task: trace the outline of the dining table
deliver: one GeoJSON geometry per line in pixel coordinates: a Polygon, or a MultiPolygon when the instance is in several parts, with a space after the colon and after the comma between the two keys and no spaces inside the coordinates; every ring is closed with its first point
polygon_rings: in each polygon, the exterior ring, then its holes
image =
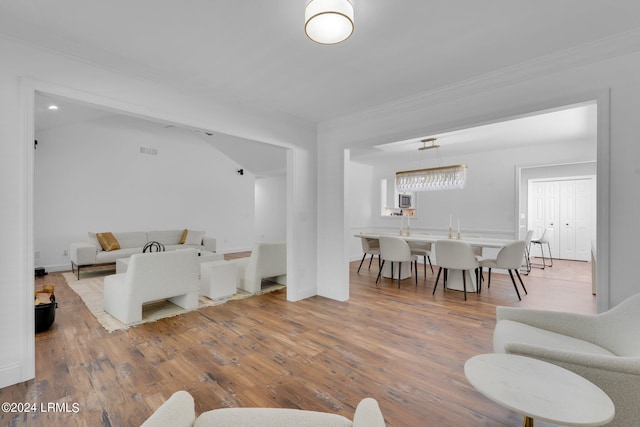
{"type": "MultiPolygon", "coordinates": [[[[462,241],[467,243],[473,247],[478,247],[495,249],[499,249],[513,241],[513,239],[508,239],[481,237],[462,236],[458,239],[457,235],[451,235],[453,236],[428,234],[412,233],[408,234],[404,233],[380,232],[367,231],[355,234],[354,237],[363,238],[378,239],[382,236],[387,236],[398,237],[408,242],[415,242],[435,244],[438,240],[446,240],[453,239],[462,241]]],[[[463,284],[462,271],[449,269],[447,277],[447,289],[463,291],[463,284]]],[[[476,292],[477,288],[476,279],[475,275],[467,273],[467,291],[476,292]]],[[[382,276],[384,277],[397,279],[398,269],[393,272],[393,276],[390,268],[385,265],[382,272],[382,276]]],[[[412,276],[410,263],[403,264],[401,280],[412,276]]]]}

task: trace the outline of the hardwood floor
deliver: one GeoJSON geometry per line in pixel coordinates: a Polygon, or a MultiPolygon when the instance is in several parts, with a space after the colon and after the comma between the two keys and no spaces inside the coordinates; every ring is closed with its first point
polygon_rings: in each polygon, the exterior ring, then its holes
{"type": "Polygon", "coordinates": [[[286,407],[339,413],[351,419],[357,403],[366,396],[377,398],[388,426],[519,426],[523,418],[483,397],[465,380],[463,363],[473,355],[492,351],[492,333],[495,323],[495,306],[504,305],[569,311],[591,314],[595,312],[595,297],[591,296],[590,263],[554,261],[554,266],[522,277],[529,293],[519,302],[508,276],[493,273],[491,288],[484,286],[481,295],[471,294],[465,304],[461,292],[438,289],[433,297],[431,293],[435,276],[429,271],[425,282],[420,265],[418,287],[411,278],[403,281],[400,289],[388,278],[375,285],[376,261],[369,272],[365,263],[360,274],[356,273],[359,262],[351,263],[350,300],[343,303],[316,296],[299,302],[287,302],[283,291],[227,303],[109,334],[102,328],[58,272],[36,280],[36,288],[48,282],[55,285],[59,306],[53,328],[36,336],[36,379],[0,390],[0,402],[53,403],[78,404],[78,412],[40,412],[33,414],[0,413],[0,426],[138,426],[173,392],[185,388],[195,397],[196,414],[219,407],[286,407]]]}

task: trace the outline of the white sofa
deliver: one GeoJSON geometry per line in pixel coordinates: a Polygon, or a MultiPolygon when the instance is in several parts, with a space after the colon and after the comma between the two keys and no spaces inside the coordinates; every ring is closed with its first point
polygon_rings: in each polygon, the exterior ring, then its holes
{"type": "Polygon", "coordinates": [[[196,419],[193,398],[187,391],[177,391],[165,402],[140,427],[305,427],[382,427],[386,425],[378,404],[374,398],[365,398],[358,404],[352,421],[343,416],[329,413],[281,408],[227,408],[211,410],[203,413],[196,419]]]}
{"type": "Polygon", "coordinates": [[[640,294],[636,294],[608,311],[592,316],[569,313],[506,307],[497,307],[497,322],[494,332],[494,352],[505,353],[522,355],[546,361],[573,371],[600,387],[614,402],[616,415],[608,426],[640,427],[640,294]]]}
{"type": "Polygon", "coordinates": [[[282,284],[286,284],[286,275],[287,271],[286,256],[286,242],[257,242],[253,248],[250,257],[234,259],[229,261],[235,263],[237,267],[237,288],[252,294],[260,293],[261,287],[262,278],[274,278],[275,281],[282,284]]]}
{"type": "Polygon", "coordinates": [[[177,250],[175,251],[133,254],[130,258],[129,266],[126,273],[105,276],[104,285],[103,305],[104,310],[125,324],[130,324],[142,320],[142,305],[147,302],[168,299],[175,304],[186,309],[197,309],[198,302],[199,274],[200,266],[197,260],[196,250],[177,250]]]}
{"type": "MultiPolygon", "coordinates": [[[[69,253],[73,272],[76,272],[79,279],[81,267],[103,264],[115,263],[118,258],[127,258],[133,254],[140,253],[148,242],[157,241],[165,246],[165,250],[169,251],[181,248],[192,248],[216,252],[216,238],[204,236],[197,238],[197,242],[180,244],[184,230],[163,230],[165,231],[114,232],[112,233],[119,243],[120,249],[107,251],[103,249],[97,238],[96,233],[88,232],[88,242],[71,244],[69,253]]],[[[203,232],[193,232],[200,236],[203,232]]]]}

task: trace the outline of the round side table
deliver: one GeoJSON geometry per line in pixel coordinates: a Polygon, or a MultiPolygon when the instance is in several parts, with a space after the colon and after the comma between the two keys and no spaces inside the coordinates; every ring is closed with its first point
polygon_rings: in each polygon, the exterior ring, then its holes
{"type": "Polygon", "coordinates": [[[524,416],[523,427],[533,427],[533,419],[569,426],[599,426],[610,422],[615,414],[615,407],[609,396],[598,387],[584,378],[564,368],[542,361],[524,356],[494,353],[475,356],[466,361],[464,368],[465,374],[469,382],[481,393],[493,401],[524,416]]]}

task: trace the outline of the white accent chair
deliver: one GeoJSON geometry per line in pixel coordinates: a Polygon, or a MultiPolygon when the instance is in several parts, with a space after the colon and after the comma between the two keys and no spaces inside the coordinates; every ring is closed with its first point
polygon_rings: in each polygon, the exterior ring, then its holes
{"type": "Polygon", "coordinates": [[[505,353],[516,354],[543,360],[568,369],[589,380],[601,388],[614,402],[616,415],[608,426],[625,427],[640,427],[640,293],[627,299],[612,309],[594,316],[562,312],[536,310],[508,307],[497,307],[496,317],[497,323],[494,331],[493,344],[495,353],[505,353]]]}
{"type": "Polygon", "coordinates": [[[441,275],[444,268],[444,276],[443,280],[445,290],[446,288],[447,274],[449,269],[458,270],[462,271],[464,297],[465,302],[467,299],[467,290],[466,273],[473,271],[477,278],[477,284],[476,288],[479,289],[480,283],[478,275],[479,264],[473,249],[468,243],[456,240],[438,240],[435,244],[436,257],[439,269],[432,293],[434,295],[441,275]]]}
{"type": "MultiPolygon", "coordinates": [[[[526,242],[522,240],[512,242],[502,247],[495,258],[481,258],[479,261],[481,275],[484,267],[488,267],[488,278],[487,287],[490,287],[492,268],[507,269],[519,300],[522,300],[513,275],[514,270],[526,295],[527,292],[519,272],[525,257],[526,242]]],[[[480,294],[481,287],[479,283],[478,289],[480,294]]]]}
{"type": "Polygon", "coordinates": [[[196,418],[193,397],[186,391],[177,391],[166,401],[143,423],[141,427],[285,427],[289,426],[304,427],[384,427],[386,423],[376,400],[372,398],[365,398],[358,404],[352,421],[345,417],[336,414],[287,408],[224,408],[211,410],[203,413],[196,418]]]}
{"type": "Polygon", "coordinates": [[[386,261],[391,261],[391,277],[394,277],[393,267],[394,263],[398,263],[398,288],[400,288],[402,277],[402,262],[410,262],[413,267],[415,264],[415,279],[416,287],[418,282],[417,273],[417,256],[411,254],[411,249],[405,240],[399,237],[381,236],[379,240],[382,263],[376,281],[376,286],[379,280],[386,261]]]}
{"type": "Polygon", "coordinates": [[[142,305],[148,302],[165,299],[185,309],[195,309],[198,305],[199,265],[197,261],[197,254],[195,250],[182,250],[177,251],[135,254],[131,256],[127,272],[108,276],[104,280],[104,287],[103,304],[104,310],[125,324],[131,324],[142,320],[142,305]]]}
{"type": "Polygon", "coordinates": [[[237,267],[237,278],[238,276],[237,288],[252,294],[260,293],[262,280],[266,278],[274,278],[275,281],[282,284],[286,284],[287,265],[286,242],[257,242],[253,248],[250,257],[231,260],[229,262],[235,263],[237,267]]]}

